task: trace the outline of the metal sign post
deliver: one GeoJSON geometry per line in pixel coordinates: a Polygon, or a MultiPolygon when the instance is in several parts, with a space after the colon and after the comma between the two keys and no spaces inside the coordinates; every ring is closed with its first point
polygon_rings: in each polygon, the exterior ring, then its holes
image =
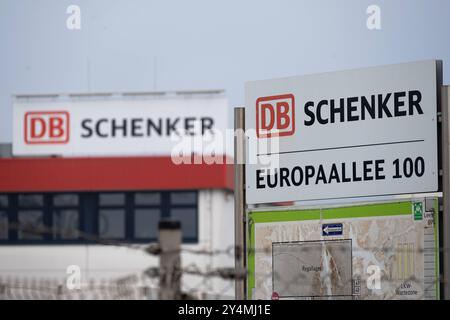
{"type": "MultiPolygon", "coordinates": [[[[245,241],[246,237],[245,233],[246,227],[246,210],[245,187],[245,167],[244,163],[245,159],[245,108],[234,108],[234,167],[235,177],[234,182],[235,186],[234,190],[235,204],[235,270],[237,275],[242,274],[245,269],[246,271],[246,258],[245,249],[246,245],[245,241]]],[[[246,285],[246,279],[239,276],[237,276],[235,283],[235,297],[237,300],[241,300],[245,299],[246,285]]]]}
{"type": "Polygon", "coordinates": [[[442,129],[442,158],[443,180],[442,178],[443,204],[442,226],[443,234],[442,238],[443,240],[442,246],[443,270],[443,298],[450,301],[450,287],[449,283],[450,275],[450,236],[449,232],[450,228],[450,128],[449,124],[450,118],[449,110],[450,100],[450,86],[443,86],[441,92],[442,129]]]}
{"type": "Polygon", "coordinates": [[[176,300],[181,299],[181,262],[180,251],[182,239],[181,230],[181,224],[179,221],[165,220],[159,221],[159,245],[161,250],[160,261],[160,266],[159,270],[160,274],[160,283],[159,300],[176,300]]]}

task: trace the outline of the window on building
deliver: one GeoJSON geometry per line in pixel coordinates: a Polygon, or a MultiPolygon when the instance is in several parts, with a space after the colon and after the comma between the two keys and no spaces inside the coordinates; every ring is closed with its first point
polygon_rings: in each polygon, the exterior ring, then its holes
{"type": "Polygon", "coordinates": [[[17,215],[17,239],[20,240],[34,240],[32,241],[44,240],[48,231],[46,228],[44,217],[45,212],[44,203],[44,194],[18,194],[17,199],[17,204],[18,208],[17,215]]]}
{"type": "Polygon", "coordinates": [[[197,192],[170,192],[170,218],[180,221],[183,239],[191,241],[196,241],[198,232],[198,219],[197,196],[197,192]]]}
{"type": "Polygon", "coordinates": [[[158,224],[161,217],[161,209],[135,209],[134,214],[135,214],[134,219],[135,219],[134,224],[134,237],[137,239],[157,239],[158,233],[158,224]]]}
{"type": "Polygon", "coordinates": [[[156,206],[160,206],[161,204],[161,193],[159,192],[139,192],[134,194],[134,204],[137,206],[143,206],[147,205],[156,206]]]}
{"type": "Polygon", "coordinates": [[[59,239],[63,240],[78,239],[79,235],[79,215],[77,210],[63,209],[59,209],[55,208],[53,214],[53,239],[59,239]]]}
{"type": "Polygon", "coordinates": [[[132,219],[134,219],[133,234],[133,238],[140,240],[156,241],[158,236],[158,224],[162,216],[163,206],[163,196],[161,192],[138,192],[134,194],[133,205],[133,215],[132,219]]]}
{"type": "Polygon", "coordinates": [[[0,194],[0,240],[6,240],[10,237],[8,235],[9,233],[8,214],[6,210],[8,207],[8,197],[9,196],[0,194]]]}
{"type": "Polygon", "coordinates": [[[197,210],[193,208],[171,208],[171,219],[177,220],[181,222],[181,227],[183,238],[192,239],[196,237],[197,233],[197,210]]]}
{"type": "Polygon", "coordinates": [[[42,210],[22,210],[18,212],[18,221],[19,225],[18,234],[18,239],[23,240],[44,240],[45,236],[44,213],[42,210]]]}
{"type": "Polygon", "coordinates": [[[0,208],[4,208],[8,207],[8,196],[6,195],[1,195],[0,193],[0,208]]]}
{"type": "Polygon", "coordinates": [[[78,207],[79,203],[79,194],[70,193],[68,194],[55,194],[53,197],[53,205],[57,207],[78,207]]]}
{"type": "Polygon", "coordinates": [[[125,238],[125,211],[122,209],[99,209],[99,237],[106,239],[121,239],[125,238]]]}
{"type": "Polygon", "coordinates": [[[98,225],[98,234],[101,239],[125,239],[126,235],[126,223],[125,200],[125,193],[100,193],[99,196],[98,225]]]}
{"type": "Polygon", "coordinates": [[[125,203],[125,194],[123,193],[103,193],[99,194],[99,205],[102,206],[123,206],[125,203]]]}
{"type": "Polygon", "coordinates": [[[18,197],[18,206],[22,208],[39,208],[43,206],[44,202],[44,196],[41,194],[19,194],[18,197]]]}
{"type": "Polygon", "coordinates": [[[36,243],[90,243],[96,238],[143,243],[157,241],[159,221],[164,218],[171,218],[181,221],[184,242],[198,242],[198,195],[196,191],[182,191],[178,192],[164,191],[159,192],[151,191],[140,191],[138,192],[62,193],[29,194],[25,193],[15,194],[0,194],[0,243],[5,244],[12,243],[23,244],[36,243]]]}
{"type": "Polygon", "coordinates": [[[0,208],[0,240],[7,240],[8,238],[9,227],[8,220],[8,216],[6,211],[2,211],[0,208]]]}
{"type": "Polygon", "coordinates": [[[197,202],[197,193],[195,192],[171,192],[170,195],[170,199],[171,205],[195,205],[197,202]]]}
{"type": "Polygon", "coordinates": [[[52,226],[52,236],[54,240],[71,240],[78,239],[80,235],[79,232],[80,228],[79,205],[79,194],[69,193],[71,194],[57,194],[53,195],[52,208],[52,218],[51,222],[52,226]]]}

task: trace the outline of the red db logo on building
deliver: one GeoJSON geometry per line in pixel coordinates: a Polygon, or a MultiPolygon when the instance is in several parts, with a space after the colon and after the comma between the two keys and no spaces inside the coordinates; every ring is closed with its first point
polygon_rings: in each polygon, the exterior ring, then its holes
{"type": "Polygon", "coordinates": [[[284,94],[275,96],[261,97],[256,100],[256,120],[257,138],[276,137],[293,135],[295,131],[295,107],[294,96],[291,94],[284,94]]]}
{"type": "Polygon", "coordinates": [[[66,144],[69,140],[69,113],[65,111],[44,111],[40,112],[26,112],[24,119],[25,125],[24,136],[26,144],[66,144]]]}

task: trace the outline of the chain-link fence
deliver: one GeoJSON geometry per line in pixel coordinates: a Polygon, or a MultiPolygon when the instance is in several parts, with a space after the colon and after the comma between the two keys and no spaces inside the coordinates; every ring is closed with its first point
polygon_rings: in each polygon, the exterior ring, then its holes
{"type": "MultiPolygon", "coordinates": [[[[237,270],[232,266],[226,266],[219,268],[213,268],[196,263],[192,263],[182,266],[173,265],[171,270],[163,270],[160,265],[141,265],[143,271],[116,278],[100,279],[92,279],[71,287],[67,278],[56,279],[52,278],[5,276],[0,277],[0,299],[43,299],[47,300],[98,299],[114,299],[135,300],[158,299],[161,288],[160,279],[166,276],[165,272],[177,272],[181,278],[173,280],[181,283],[176,298],[181,299],[232,299],[235,282],[240,281],[247,282],[249,277],[257,278],[258,283],[272,285],[277,284],[278,291],[290,292],[292,288],[304,285],[307,280],[302,272],[293,277],[288,277],[282,272],[275,270],[268,272],[256,272],[252,274],[247,271],[237,270]],[[211,290],[210,282],[216,280],[220,282],[215,291],[211,290]],[[188,277],[190,281],[183,281],[188,277]]],[[[225,256],[231,259],[235,257],[235,252],[240,250],[234,246],[218,250],[194,249],[182,246],[178,249],[169,251],[163,251],[159,243],[144,245],[127,244],[116,241],[106,241],[93,235],[85,234],[80,232],[80,237],[110,247],[123,247],[144,252],[160,259],[164,255],[170,255],[177,254],[183,256],[187,255],[216,257],[225,256]]],[[[414,299],[425,299],[428,290],[433,290],[445,283],[445,279],[439,274],[429,282],[412,274],[400,280],[397,288],[402,290],[405,283],[410,283],[410,290],[420,290],[414,299]]],[[[355,299],[354,293],[355,279],[351,276],[346,278],[342,276],[342,270],[336,270],[337,277],[331,272],[323,271],[320,275],[322,282],[333,281],[342,287],[350,286],[352,291],[350,295],[328,297],[334,299],[355,299]]],[[[36,228],[30,225],[15,224],[8,227],[30,233],[43,234],[56,231],[48,228],[36,228]]],[[[246,252],[247,256],[261,254],[273,256],[272,247],[260,248],[249,247],[246,252]]],[[[409,248],[392,248],[387,246],[382,248],[364,248],[381,254],[395,250],[400,252],[409,248]]],[[[416,248],[417,252],[424,255],[437,253],[428,249],[416,248]]],[[[392,277],[381,272],[379,281],[392,281],[392,277]]],[[[360,285],[365,285],[367,279],[359,279],[360,285]]],[[[326,292],[323,297],[319,296],[309,298],[318,299],[327,298],[326,292]]],[[[439,248],[440,254],[444,250],[439,248]]]]}

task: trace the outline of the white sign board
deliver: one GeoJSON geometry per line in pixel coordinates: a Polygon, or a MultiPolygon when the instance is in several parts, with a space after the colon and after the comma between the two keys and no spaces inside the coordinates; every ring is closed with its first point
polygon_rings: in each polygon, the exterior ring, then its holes
{"type": "Polygon", "coordinates": [[[247,204],[303,200],[312,200],[385,195],[438,191],[437,140],[437,61],[419,62],[347,71],[251,82],[246,84],[245,99],[246,104],[245,125],[249,139],[246,165],[247,204]],[[274,142],[275,147],[267,148],[274,142]]]}
{"type": "Polygon", "coordinates": [[[18,101],[14,103],[13,155],[32,155],[92,156],[111,155],[171,155],[174,146],[182,141],[183,135],[189,137],[202,136],[207,132],[217,130],[224,133],[227,126],[227,99],[219,97],[203,97],[142,99],[114,99],[83,101],[76,100],[60,101],[18,101]]]}

